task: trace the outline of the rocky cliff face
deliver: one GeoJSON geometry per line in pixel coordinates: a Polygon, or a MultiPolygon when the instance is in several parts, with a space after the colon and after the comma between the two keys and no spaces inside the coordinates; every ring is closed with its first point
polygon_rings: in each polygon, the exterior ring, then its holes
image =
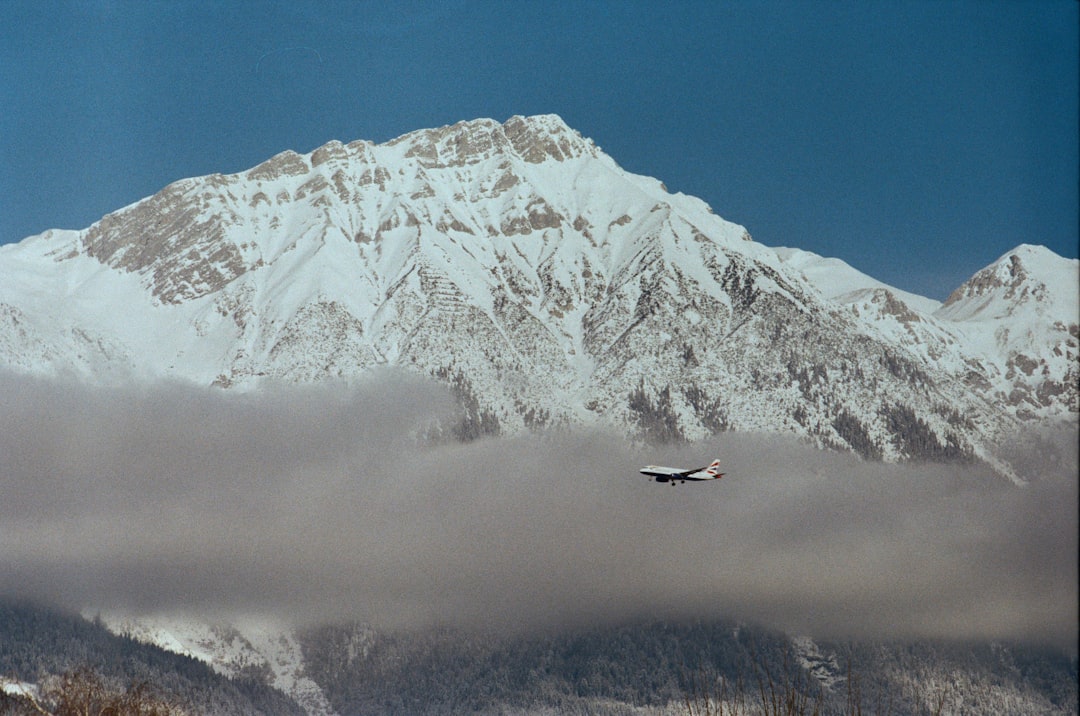
{"type": "Polygon", "coordinates": [[[379,364],[399,365],[446,381],[472,408],[475,418],[462,436],[601,421],[649,440],[693,440],[726,430],[788,431],[874,459],[986,460],[1011,473],[993,452],[997,441],[1029,420],[1074,419],[1078,409],[1076,263],[1024,246],[975,276],[940,307],[810,254],[761,246],[694,197],[668,193],[659,181],[627,173],[589,141],[551,115],[496,121],[478,120],[405,135],[384,144],[332,142],[305,156],[286,151],[243,174],[185,179],[78,232],[52,231],[0,250],[0,363],[18,371],[110,381],[167,377],[250,390],[269,380],[300,382],[353,378],[379,364]]]}

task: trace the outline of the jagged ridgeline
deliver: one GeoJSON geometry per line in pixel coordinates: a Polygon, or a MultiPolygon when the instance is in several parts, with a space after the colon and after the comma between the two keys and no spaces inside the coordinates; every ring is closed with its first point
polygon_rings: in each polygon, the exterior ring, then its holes
{"type": "Polygon", "coordinates": [[[445,381],[463,402],[463,438],[556,426],[601,423],[647,441],[696,440],[726,430],[783,431],[872,459],[987,460],[1009,473],[995,456],[997,442],[1031,420],[1074,419],[1078,408],[1076,265],[1038,247],[1021,246],[962,286],[944,305],[890,288],[833,259],[755,244],[744,228],[721,219],[697,198],[669,193],[658,180],[627,173],[600,149],[552,115],[473,121],[408,134],[384,144],[332,142],[305,155],[287,151],[244,173],[185,179],[80,231],[51,231],[0,251],[0,365],[26,373],[77,375],[92,381],[173,378],[246,390],[267,381],[308,382],[357,377],[379,365],[399,366],[445,381]]]}

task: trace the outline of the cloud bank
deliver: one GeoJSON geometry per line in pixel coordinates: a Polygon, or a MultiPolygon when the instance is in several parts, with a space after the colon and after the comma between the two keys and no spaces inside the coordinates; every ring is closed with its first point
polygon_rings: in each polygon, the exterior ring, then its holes
{"type": "Polygon", "coordinates": [[[385,628],[443,624],[504,630],[579,626],[657,618],[738,618],[820,637],[994,638],[1074,645],[1077,631],[1077,462],[1074,432],[1028,453],[1033,483],[1022,489],[975,467],[878,465],[810,449],[780,436],[725,435],[715,443],[644,452],[609,434],[581,432],[437,445],[416,439],[435,416],[449,416],[450,404],[441,388],[388,372],[358,386],[293,388],[241,394],[172,385],[105,390],[0,376],[0,595],[60,602],[72,607],[147,613],[181,612],[215,618],[261,613],[300,623],[360,619],[385,628]],[[636,472],[643,462],[702,466],[718,455],[729,475],[719,482],[672,486],[653,483],[636,472]]]}

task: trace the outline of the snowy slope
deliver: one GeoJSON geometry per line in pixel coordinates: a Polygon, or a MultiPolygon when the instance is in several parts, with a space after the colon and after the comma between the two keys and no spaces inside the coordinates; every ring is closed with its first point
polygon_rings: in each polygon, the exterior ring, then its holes
{"type": "Polygon", "coordinates": [[[775,250],[785,264],[799,271],[827,297],[842,303],[854,303],[862,296],[880,291],[887,291],[910,308],[923,314],[932,314],[941,306],[941,302],[892,287],[859,271],[840,259],[823,257],[811,252],[794,248],[778,247],[775,250]]]}
{"type": "Polygon", "coordinates": [[[173,614],[135,617],[109,613],[94,615],[111,631],[180,654],[192,657],[208,664],[217,672],[230,677],[244,676],[263,679],[269,685],[289,695],[312,716],[335,716],[320,687],[304,674],[303,654],[292,629],[277,622],[255,619],[238,620],[228,624],[211,624],[205,621],[173,614]]]}

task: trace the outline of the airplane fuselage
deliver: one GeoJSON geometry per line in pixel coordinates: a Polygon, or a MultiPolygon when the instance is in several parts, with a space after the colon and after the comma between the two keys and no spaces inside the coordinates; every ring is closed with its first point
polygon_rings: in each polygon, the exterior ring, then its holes
{"type": "Polygon", "coordinates": [[[684,476],[687,471],[676,468],[650,465],[640,470],[640,473],[646,475],[654,477],[657,482],[666,482],[685,479],[684,476]]]}

